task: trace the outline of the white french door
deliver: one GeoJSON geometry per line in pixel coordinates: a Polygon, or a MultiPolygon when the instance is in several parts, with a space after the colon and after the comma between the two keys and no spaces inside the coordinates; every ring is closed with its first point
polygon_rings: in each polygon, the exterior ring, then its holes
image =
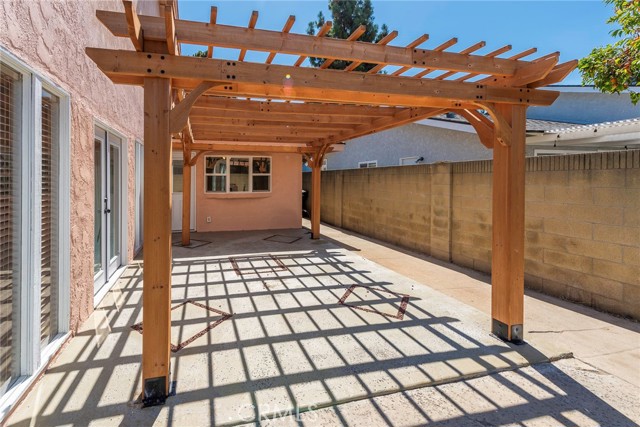
{"type": "Polygon", "coordinates": [[[122,262],[120,241],[122,222],[121,208],[122,200],[121,187],[122,189],[121,155],[122,139],[106,130],[96,126],[94,141],[94,174],[95,178],[94,209],[94,293],[98,293],[120,266],[122,262]]]}

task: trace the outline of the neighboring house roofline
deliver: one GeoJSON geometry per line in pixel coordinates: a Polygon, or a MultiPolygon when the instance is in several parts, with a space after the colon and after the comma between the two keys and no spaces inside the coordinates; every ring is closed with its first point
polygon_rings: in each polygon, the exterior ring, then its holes
{"type": "MultiPolygon", "coordinates": [[[[446,114],[415,122],[416,124],[470,133],[475,133],[475,131],[466,119],[456,114],[451,117],[446,114]]],[[[578,125],[577,123],[554,121],[535,119],[527,119],[526,129],[527,135],[542,133],[553,129],[566,128],[578,125]]],[[[486,117],[491,120],[489,116],[486,117]]]]}
{"type": "MultiPolygon", "coordinates": [[[[599,90],[592,85],[551,85],[544,88],[544,90],[553,90],[568,93],[582,93],[605,94],[599,90]]],[[[628,89],[636,91],[640,91],[640,86],[633,86],[628,89]]],[[[625,90],[620,93],[623,94],[628,94],[630,90],[625,90]]],[[[610,95],[609,93],[604,95],[610,95]]]]}
{"type": "MultiPolygon", "coordinates": [[[[527,119],[527,145],[536,145],[556,146],[557,144],[568,145],[582,145],[605,144],[609,146],[635,146],[640,145],[640,117],[637,118],[584,125],[580,124],[532,119],[527,119]]],[[[453,117],[444,115],[419,121],[416,124],[470,133],[475,133],[473,127],[463,118],[457,115],[453,117]]]]}
{"type": "Polygon", "coordinates": [[[557,144],[568,145],[589,145],[606,143],[611,146],[640,146],[640,116],[639,118],[586,125],[580,125],[546,131],[539,135],[533,136],[527,139],[527,143],[533,145],[538,145],[557,146],[557,144]]]}

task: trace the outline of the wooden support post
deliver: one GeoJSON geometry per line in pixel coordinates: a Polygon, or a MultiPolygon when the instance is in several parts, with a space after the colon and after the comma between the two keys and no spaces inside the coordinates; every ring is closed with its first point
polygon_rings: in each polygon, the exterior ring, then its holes
{"type": "Polygon", "coordinates": [[[159,405],[164,403],[169,391],[171,300],[171,199],[172,191],[171,156],[171,136],[169,130],[171,103],[171,84],[169,79],[157,78],[144,78],[144,161],[147,166],[144,170],[144,242],[143,295],[143,348],[142,352],[143,400],[145,406],[159,405]]]}
{"type": "Polygon", "coordinates": [[[502,339],[514,342],[523,341],[524,293],[524,234],[525,176],[525,146],[526,106],[504,105],[495,107],[495,113],[503,118],[509,125],[496,130],[496,139],[494,143],[493,180],[493,201],[492,284],[492,332],[502,339]],[[498,135],[499,132],[510,132],[510,135],[498,135]],[[509,140],[509,145],[499,142],[509,140]]]}
{"type": "Polygon", "coordinates": [[[311,199],[311,223],[312,239],[319,239],[320,235],[320,221],[321,199],[321,162],[317,162],[315,158],[312,165],[312,176],[311,199]]]}
{"type": "MultiPolygon", "coordinates": [[[[185,157],[183,167],[183,189],[182,212],[182,246],[188,246],[190,243],[190,237],[191,195],[191,169],[190,160],[186,155],[185,157]]],[[[186,152],[190,154],[190,151],[186,152]]]]}

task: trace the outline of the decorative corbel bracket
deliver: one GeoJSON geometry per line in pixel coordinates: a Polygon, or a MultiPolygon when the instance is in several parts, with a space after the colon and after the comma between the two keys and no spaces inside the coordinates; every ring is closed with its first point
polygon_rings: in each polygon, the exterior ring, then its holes
{"type": "Polygon", "coordinates": [[[325,156],[327,152],[331,150],[331,144],[325,144],[317,147],[316,146],[314,151],[307,156],[309,160],[308,161],[308,165],[312,168],[321,167],[325,156]]]}
{"type": "Polygon", "coordinates": [[[186,125],[191,109],[199,97],[212,87],[222,85],[219,83],[207,81],[201,83],[188,94],[184,99],[174,106],[170,113],[170,132],[175,133],[180,132],[186,125]]]}
{"type": "Polygon", "coordinates": [[[489,149],[493,149],[495,138],[495,127],[493,123],[477,110],[465,110],[453,110],[458,114],[466,119],[474,128],[482,144],[489,149]]]}
{"type": "Polygon", "coordinates": [[[202,151],[196,152],[196,154],[189,162],[190,166],[195,166],[199,158],[203,155],[209,151],[202,151]]]}
{"type": "Polygon", "coordinates": [[[493,121],[494,130],[495,134],[495,138],[501,145],[506,146],[511,146],[511,141],[512,129],[510,125],[502,115],[495,109],[495,104],[491,103],[486,103],[479,106],[484,109],[488,112],[491,117],[493,121]]]}

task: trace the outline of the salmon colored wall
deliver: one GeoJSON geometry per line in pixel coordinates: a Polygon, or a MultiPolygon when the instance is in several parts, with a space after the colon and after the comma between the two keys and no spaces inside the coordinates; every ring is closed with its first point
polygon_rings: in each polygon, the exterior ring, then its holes
{"type": "MultiPolygon", "coordinates": [[[[143,138],[143,93],[141,88],[113,84],[85,54],[84,49],[88,46],[131,50],[131,41],[113,36],[96,18],[96,9],[124,11],[121,0],[104,1],[76,1],[58,2],[42,1],[0,2],[0,45],[36,71],[69,94],[71,110],[70,148],[71,178],[70,210],[71,214],[70,259],[70,326],[73,331],[92,313],[94,300],[93,259],[94,212],[93,207],[94,180],[93,147],[94,126],[97,121],[114,129],[127,141],[128,169],[122,178],[128,182],[127,198],[129,211],[127,220],[128,246],[125,262],[133,257],[134,231],[134,140],[143,138]]],[[[136,1],[137,11],[148,14],[158,13],[158,1],[136,1]]]]}
{"type": "MultiPolygon", "coordinates": [[[[196,230],[200,232],[213,231],[254,230],[296,228],[301,228],[301,205],[302,177],[301,168],[302,164],[301,155],[295,154],[272,154],[272,180],[270,193],[220,194],[204,194],[204,155],[199,159],[196,166],[196,230]],[[206,216],[211,216],[212,223],[206,223],[206,216]]],[[[263,153],[257,153],[253,156],[270,155],[263,153]]]]}

